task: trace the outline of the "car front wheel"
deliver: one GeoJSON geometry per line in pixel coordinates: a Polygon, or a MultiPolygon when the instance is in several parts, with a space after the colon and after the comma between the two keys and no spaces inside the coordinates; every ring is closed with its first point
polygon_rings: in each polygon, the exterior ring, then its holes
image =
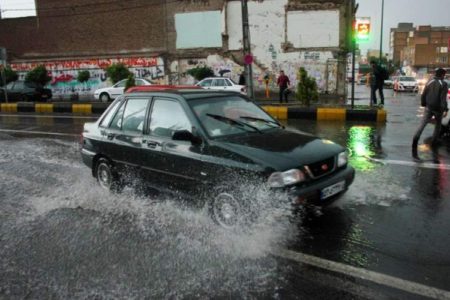
{"type": "Polygon", "coordinates": [[[222,192],[210,201],[210,206],[209,208],[212,219],[219,225],[225,228],[230,229],[235,227],[240,224],[243,219],[243,212],[240,204],[236,198],[232,195],[228,193],[222,192]]]}
{"type": "Polygon", "coordinates": [[[108,160],[104,158],[100,158],[97,164],[95,175],[99,184],[103,189],[111,191],[118,191],[119,189],[119,180],[117,175],[113,169],[112,165],[108,160]]]}
{"type": "Polygon", "coordinates": [[[101,102],[105,103],[110,101],[111,100],[110,96],[106,93],[104,93],[100,94],[100,98],[99,96],[101,102]]]}

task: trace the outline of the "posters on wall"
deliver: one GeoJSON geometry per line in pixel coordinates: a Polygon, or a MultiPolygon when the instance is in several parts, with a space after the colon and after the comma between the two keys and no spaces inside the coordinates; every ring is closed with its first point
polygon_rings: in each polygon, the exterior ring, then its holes
{"type": "Polygon", "coordinates": [[[153,57],[149,58],[139,57],[131,57],[129,58],[99,59],[76,60],[35,62],[11,64],[12,69],[17,71],[19,75],[19,79],[24,79],[27,72],[39,65],[44,65],[48,71],[52,79],[48,86],[52,91],[54,99],[64,99],[69,97],[74,94],[78,94],[80,98],[85,98],[93,97],[94,90],[112,85],[112,83],[107,78],[105,69],[112,64],[117,63],[124,63],[136,77],[148,79],[155,82],[159,82],[163,81],[165,76],[164,69],[164,64],[161,57],[153,57]],[[90,78],[88,82],[82,83],[78,82],[77,77],[79,72],[85,70],[90,71],[90,78]]]}

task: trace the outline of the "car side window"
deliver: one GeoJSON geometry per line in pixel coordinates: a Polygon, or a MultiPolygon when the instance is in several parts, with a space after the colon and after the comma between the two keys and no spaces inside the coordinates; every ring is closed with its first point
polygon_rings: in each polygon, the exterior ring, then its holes
{"type": "Polygon", "coordinates": [[[125,80],[118,82],[114,87],[116,88],[125,87],[126,84],[126,80],[125,80]]]}
{"type": "Polygon", "coordinates": [[[224,79],[215,79],[214,84],[212,85],[217,86],[226,86],[225,81],[224,79]]]}
{"type": "Polygon", "coordinates": [[[108,127],[109,124],[111,120],[115,114],[116,110],[118,106],[121,102],[115,102],[111,108],[110,108],[108,113],[107,114],[103,119],[100,124],[101,127],[108,127]]]}
{"type": "Polygon", "coordinates": [[[6,88],[10,90],[12,89],[15,83],[16,82],[11,82],[7,84],[6,88]]]}
{"type": "Polygon", "coordinates": [[[136,80],[135,81],[136,86],[140,86],[145,85],[144,81],[140,79],[136,80]]]}
{"type": "Polygon", "coordinates": [[[149,100],[140,98],[133,98],[128,100],[125,109],[123,117],[122,130],[126,131],[137,132],[143,132],[146,113],[149,100]]]}
{"type": "Polygon", "coordinates": [[[184,110],[181,105],[177,102],[172,100],[158,99],[154,101],[151,115],[150,124],[150,134],[158,136],[168,137],[172,137],[173,133],[178,130],[186,130],[191,131],[192,126],[189,120],[186,115],[184,110]]]}
{"type": "Polygon", "coordinates": [[[24,87],[24,83],[20,81],[17,81],[16,84],[15,84],[13,89],[16,90],[22,90],[24,87]]]}
{"type": "Polygon", "coordinates": [[[125,104],[123,104],[119,109],[115,115],[110,125],[110,128],[113,129],[118,129],[120,130],[122,126],[122,119],[125,107],[125,104]]]}
{"type": "Polygon", "coordinates": [[[232,86],[233,85],[231,81],[227,79],[225,81],[225,85],[228,86],[232,86]]]}
{"type": "Polygon", "coordinates": [[[205,87],[211,86],[212,80],[208,79],[210,80],[204,80],[200,85],[200,86],[205,87]]]}

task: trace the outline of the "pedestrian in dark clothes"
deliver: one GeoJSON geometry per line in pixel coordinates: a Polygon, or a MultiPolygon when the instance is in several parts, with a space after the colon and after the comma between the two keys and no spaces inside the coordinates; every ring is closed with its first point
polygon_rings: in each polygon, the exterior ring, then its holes
{"type": "Polygon", "coordinates": [[[277,84],[279,87],[279,99],[280,103],[283,103],[283,97],[287,104],[288,102],[288,89],[290,85],[290,81],[288,77],[288,76],[285,75],[283,69],[282,71],[281,69],[280,74],[277,80],[277,84]]]}
{"type": "Polygon", "coordinates": [[[423,131],[426,126],[434,116],[435,124],[431,145],[436,146],[437,145],[442,123],[442,118],[446,118],[448,111],[448,106],[446,101],[448,90],[448,86],[444,79],[446,72],[444,69],[440,68],[435,71],[435,76],[427,83],[421,96],[421,106],[425,107],[423,118],[413,138],[412,149],[412,155],[415,159],[419,159],[417,151],[418,142],[423,131]]]}
{"type": "Polygon", "coordinates": [[[374,61],[371,62],[372,69],[371,76],[370,75],[371,95],[371,105],[377,105],[377,100],[376,93],[377,89],[379,91],[380,101],[381,106],[384,106],[384,92],[383,94],[384,78],[383,70],[380,66],[376,65],[378,64],[374,61]]]}
{"type": "Polygon", "coordinates": [[[246,85],[246,81],[245,74],[246,73],[242,72],[239,77],[239,79],[238,84],[241,85],[245,86],[246,85]]]}

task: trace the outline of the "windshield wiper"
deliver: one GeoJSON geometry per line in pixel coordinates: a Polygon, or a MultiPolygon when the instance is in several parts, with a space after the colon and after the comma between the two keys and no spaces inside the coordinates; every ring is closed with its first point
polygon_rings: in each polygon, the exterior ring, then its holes
{"type": "Polygon", "coordinates": [[[266,123],[267,124],[277,125],[278,127],[282,127],[284,128],[281,124],[275,121],[265,119],[261,118],[254,117],[248,116],[240,116],[241,119],[249,120],[254,121],[261,121],[266,123]]]}
{"type": "Polygon", "coordinates": [[[238,126],[242,128],[248,127],[260,133],[263,133],[256,127],[251,125],[244,122],[241,122],[237,120],[223,116],[214,114],[212,114],[206,113],[207,116],[212,118],[223,122],[228,124],[238,126]]]}

